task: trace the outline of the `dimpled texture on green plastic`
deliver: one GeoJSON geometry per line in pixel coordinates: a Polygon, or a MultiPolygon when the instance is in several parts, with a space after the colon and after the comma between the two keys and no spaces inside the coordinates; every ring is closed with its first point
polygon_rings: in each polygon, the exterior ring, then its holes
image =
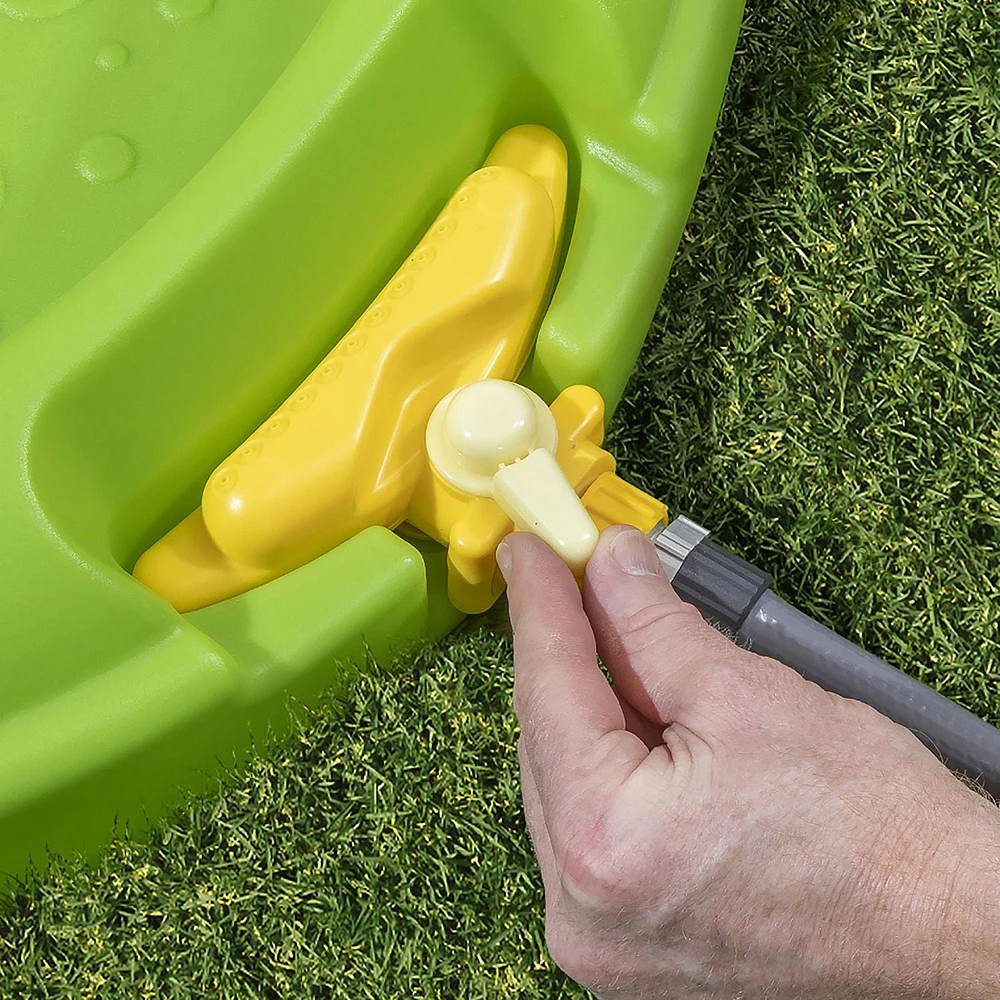
{"type": "Polygon", "coordinates": [[[0,0],[0,626],[0,871],[19,873],[45,850],[94,849],[113,825],[151,815],[245,741],[248,729],[282,717],[286,693],[305,697],[346,674],[334,666],[448,630],[458,619],[444,597],[442,553],[376,527],[280,580],[217,606],[181,617],[128,573],[139,553],[194,508],[210,471],[330,349],[401,262],[461,178],[477,167],[502,131],[523,122],[547,125],[564,139],[570,154],[569,238],[559,280],[524,381],[548,398],[576,381],[593,384],[613,406],[625,385],[677,246],[714,128],[743,7],[730,0],[282,0],[0,0]]]}

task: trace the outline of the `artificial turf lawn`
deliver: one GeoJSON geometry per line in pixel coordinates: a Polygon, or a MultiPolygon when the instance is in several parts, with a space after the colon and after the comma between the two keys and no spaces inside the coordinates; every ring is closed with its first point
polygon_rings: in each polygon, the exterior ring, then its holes
{"type": "MultiPolygon", "coordinates": [[[[835,1],[751,0],[725,108],[703,183],[656,322],[610,438],[627,476],[713,529],[717,538],[774,574],[784,597],[986,716],[1000,723],[1000,171],[1000,5],[973,0],[884,0],[878,5],[835,1]]],[[[324,704],[209,793],[157,826],[147,844],[120,839],[96,869],[65,861],[0,912],[0,997],[327,996],[344,998],[580,996],[544,957],[541,894],[519,810],[509,640],[496,613],[420,657],[361,682],[342,709],[324,704]]]]}

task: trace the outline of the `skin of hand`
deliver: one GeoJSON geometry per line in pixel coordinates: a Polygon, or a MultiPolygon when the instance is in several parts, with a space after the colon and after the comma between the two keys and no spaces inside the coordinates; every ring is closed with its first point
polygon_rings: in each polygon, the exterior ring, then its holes
{"type": "Polygon", "coordinates": [[[636,529],[616,527],[604,531],[581,588],[555,554],[535,536],[517,532],[500,547],[497,559],[506,578],[515,643],[515,707],[521,726],[519,747],[526,817],[545,888],[547,945],[558,966],[601,998],[817,998],[821,1000],[921,998],[1000,998],[1000,810],[957,780],[908,732],[866,706],[825,692],[782,664],[738,648],[677,597],[663,574],[652,544],[636,529]],[[599,667],[598,656],[614,679],[612,687],[599,667]]]}

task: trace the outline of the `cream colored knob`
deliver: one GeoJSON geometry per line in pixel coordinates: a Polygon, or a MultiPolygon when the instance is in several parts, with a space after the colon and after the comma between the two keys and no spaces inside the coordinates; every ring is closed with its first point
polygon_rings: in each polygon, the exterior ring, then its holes
{"type": "Polygon", "coordinates": [[[432,466],[448,482],[462,492],[478,496],[493,496],[492,480],[498,469],[525,457],[533,451],[541,448],[554,453],[559,438],[554,419],[541,398],[518,384],[501,380],[482,380],[463,386],[444,397],[432,413],[427,427],[426,444],[432,466]]]}
{"type": "Polygon", "coordinates": [[[518,528],[540,535],[579,576],[597,544],[598,530],[553,456],[559,439],[554,417],[539,396],[515,383],[498,380],[483,380],[466,385],[444,397],[434,410],[427,426],[426,443],[431,465],[438,474],[459,491],[472,495],[493,497],[518,528]]]}
{"type": "Polygon", "coordinates": [[[484,380],[470,385],[453,396],[446,409],[445,425],[448,438],[457,451],[470,463],[492,474],[500,464],[506,464],[524,457],[537,445],[538,419],[536,407],[527,392],[515,384],[496,380],[484,380]]]}

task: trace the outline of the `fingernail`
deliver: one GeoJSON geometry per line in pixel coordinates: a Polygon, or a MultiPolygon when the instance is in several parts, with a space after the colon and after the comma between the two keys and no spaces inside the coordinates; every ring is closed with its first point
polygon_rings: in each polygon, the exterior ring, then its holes
{"type": "Polygon", "coordinates": [[[623,530],[612,539],[611,555],[620,569],[633,576],[661,575],[662,571],[660,562],[652,543],[638,530],[623,530]]]}
{"type": "Polygon", "coordinates": [[[496,562],[505,580],[509,580],[509,577],[512,564],[512,553],[506,541],[501,542],[496,551],[496,562]]]}

